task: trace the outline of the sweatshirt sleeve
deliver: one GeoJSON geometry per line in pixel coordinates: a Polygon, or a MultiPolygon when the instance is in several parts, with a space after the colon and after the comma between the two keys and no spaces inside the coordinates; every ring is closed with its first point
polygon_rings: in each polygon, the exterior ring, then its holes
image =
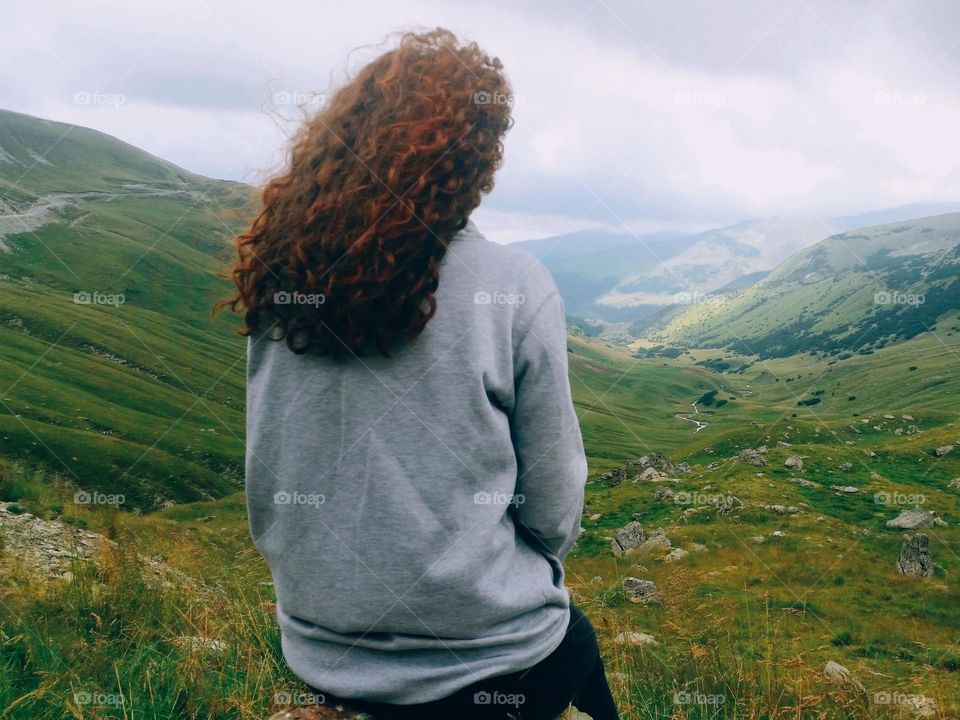
{"type": "Polygon", "coordinates": [[[563,559],[572,547],[579,533],[587,469],[579,423],[573,407],[568,372],[566,328],[563,304],[555,290],[536,311],[515,350],[515,401],[510,420],[512,438],[518,463],[517,500],[515,519],[528,529],[542,550],[563,559]]]}

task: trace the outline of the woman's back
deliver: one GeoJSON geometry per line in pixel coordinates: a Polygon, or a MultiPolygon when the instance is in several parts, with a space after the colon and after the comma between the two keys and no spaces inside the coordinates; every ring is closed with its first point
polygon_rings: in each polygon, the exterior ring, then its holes
{"type": "Polygon", "coordinates": [[[563,307],[549,274],[531,255],[486,241],[471,223],[451,241],[441,264],[435,314],[420,335],[385,356],[374,353],[340,358],[293,353],[260,333],[249,338],[247,493],[251,530],[274,575],[285,656],[292,669],[312,685],[340,695],[400,704],[438,699],[474,681],[538,663],[557,646],[567,627],[569,603],[560,562],[577,536],[586,472],[581,437],[569,394],[563,307]]]}

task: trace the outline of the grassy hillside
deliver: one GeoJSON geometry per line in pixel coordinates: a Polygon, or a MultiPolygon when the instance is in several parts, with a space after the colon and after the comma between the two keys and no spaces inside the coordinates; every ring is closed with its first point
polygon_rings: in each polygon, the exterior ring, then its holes
{"type": "Polygon", "coordinates": [[[724,347],[741,353],[772,357],[784,357],[806,351],[817,351],[836,355],[874,350],[932,329],[960,303],[960,214],[955,213],[852,231],[834,236],[792,257],[757,286],[688,306],[673,308],[655,321],[637,326],[634,331],[655,344],[724,347]]]}
{"type": "Polygon", "coordinates": [[[227,288],[216,276],[228,255],[228,242],[255,207],[250,187],[199,177],[95,131],[0,111],[0,341],[6,349],[0,367],[0,455],[33,459],[72,477],[87,489],[124,494],[129,505],[149,508],[169,499],[181,501],[221,495],[237,488],[242,460],[242,343],[232,334],[228,317],[214,324],[209,319],[211,305],[227,288]]]}
{"type": "MultiPolygon", "coordinates": [[[[931,449],[960,439],[955,409],[957,337],[942,332],[839,363],[808,356],[756,362],[741,374],[721,374],[697,364],[709,356],[699,350],[672,360],[638,360],[593,340],[571,339],[571,380],[591,466],[583,535],[565,566],[571,591],[595,623],[624,719],[723,718],[844,720],[904,717],[900,705],[883,703],[882,698],[930,697],[948,718],[960,710],[960,655],[957,651],[960,492],[947,486],[960,474],[960,455],[935,456],[931,449]],[[936,574],[924,580],[899,576],[894,567],[904,532],[884,526],[905,507],[898,498],[919,497],[949,523],[929,530],[936,574]],[[666,563],[655,550],[617,558],[609,550],[614,531],[637,516],[650,533],[660,526],[687,556],[666,563]],[[654,450],[693,466],[675,482],[608,481],[601,475],[621,463],[654,450]],[[647,607],[627,602],[620,584],[627,576],[654,580],[663,605],[647,607]],[[825,662],[839,661],[864,682],[868,696],[845,693],[822,678],[825,662]],[[731,491],[745,506],[729,516],[718,515],[709,500],[731,491]],[[681,416],[693,412],[688,403],[718,390],[696,416],[709,424],[698,432],[681,416]],[[764,468],[735,459],[742,449],[767,445],[764,468]],[[648,632],[658,644],[633,646],[617,640],[620,633],[648,632]],[[803,473],[789,471],[782,463],[793,454],[805,456],[803,473]],[[800,512],[783,516],[765,508],[770,504],[795,505],[800,512]],[[685,500],[656,499],[655,492],[667,486],[685,500]],[[829,485],[855,485],[858,495],[837,494],[829,485]],[[821,404],[795,405],[823,388],[821,404]],[[809,489],[790,482],[796,476],[820,484],[809,489]]],[[[86,526],[116,540],[96,571],[78,569],[71,583],[38,584],[23,567],[7,580],[19,583],[0,611],[0,627],[8,639],[0,664],[0,702],[10,718],[121,717],[116,707],[90,707],[72,702],[74,692],[100,693],[121,703],[128,717],[263,719],[305,689],[282,664],[269,572],[249,542],[242,495],[174,506],[143,517],[69,503],[74,487],[69,480],[8,465],[0,474],[0,500],[17,500],[23,510],[86,526]],[[133,554],[158,558],[216,591],[201,598],[183,585],[148,591],[133,554]],[[183,635],[224,643],[218,651],[189,651],[170,643],[183,635]]]]}

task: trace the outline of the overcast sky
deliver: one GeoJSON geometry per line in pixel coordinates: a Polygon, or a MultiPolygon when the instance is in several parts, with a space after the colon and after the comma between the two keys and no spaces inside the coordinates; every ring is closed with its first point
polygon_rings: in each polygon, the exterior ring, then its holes
{"type": "Polygon", "coordinates": [[[508,136],[506,165],[475,219],[493,240],[510,241],[599,226],[617,230],[699,229],[763,215],[823,216],[859,212],[906,203],[960,199],[960,4],[954,0],[899,1],[809,0],[595,0],[397,0],[340,2],[273,0],[269,3],[102,0],[73,3],[9,0],[0,5],[0,107],[98,128],[191,170],[210,176],[260,183],[277,167],[285,139],[297,117],[296,101],[306,101],[387,47],[383,42],[393,30],[445,26],[503,60],[516,92],[515,126],[508,136]]]}

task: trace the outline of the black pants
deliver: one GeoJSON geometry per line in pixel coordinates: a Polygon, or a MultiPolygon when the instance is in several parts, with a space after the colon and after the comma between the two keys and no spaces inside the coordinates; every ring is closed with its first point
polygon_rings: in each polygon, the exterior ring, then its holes
{"type": "Polygon", "coordinates": [[[440,700],[418,705],[395,705],[340,699],[314,688],[316,694],[325,698],[324,705],[347,704],[352,708],[372,714],[378,720],[448,720],[452,719],[487,720],[506,718],[522,720],[555,720],[571,703],[595,720],[619,720],[618,711],[608,686],[593,627],[579,609],[571,603],[569,627],[561,644],[545,659],[528,669],[480,681],[440,700]]]}

